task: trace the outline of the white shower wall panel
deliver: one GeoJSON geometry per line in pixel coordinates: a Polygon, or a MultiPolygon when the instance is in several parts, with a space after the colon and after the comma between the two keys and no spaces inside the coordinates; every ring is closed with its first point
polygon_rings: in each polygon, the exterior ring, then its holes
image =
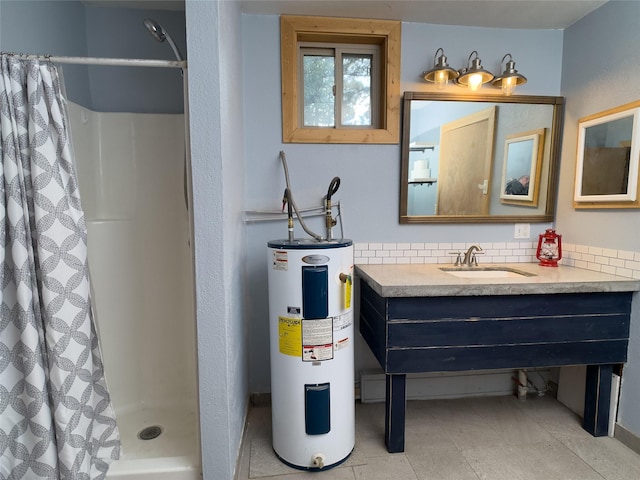
{"type": "Polygon", "coordinates": [[[94,133],[98,148],[98,156],[93,172],[95,184],[96,219],[135,219],[137,207],[136,189],[143,180],[139,175],[137,159],[135,155],[135,138],[138,128],[134,114],[123,113],[94,113],[96,131],[94,133]]]}
{"type": "Polygon", "coordinates": [[[184,196],[184,115],[98,113],[70,104],[70,112],[78,175],[89,234],[89,259],[106,375],[116,410],[122,412],[147,404],[196,403],[195,329],[188,214],[184,196]]]}
{"type": "Polygon", "coordinates": [[[136,183],[136,204],[139,210],[136,215],[140,238],[141,250],[138,263],[144,278],[148,280],[141,283],[142,320],[144,332],[156,332],[152,341],[143,342],[145,349],[141,358],[146,377],[145,384],[147,394],[151,399],[173,398],[179,401],[182,397],[196,399],[195,327],[189,234],[188,214],[184,190],[184,119],[182,115],[157,115],[135,115],[134,151],[137,171],[145,179],[136,183]]]}
{"type": "Polygon", "coordinates": [[[131,239],[135,234],[135,226],[132,220],[87,221],[89,245],[89,258],[96,319],[105,365],[106,376],[113,403],[119,414],[123,407],[139,403],[143,398],[144,372],[135,360],[140,354],[140,348],[145,338],[142,322],[138,321],[141,317],[141,306],[139,300],[141,279],[136,271],[127,271],[136,263],[137,252],[131,239]]]}
{"type": "Polygon", "coordinates": [[[96,169],[95,164],[98,160],[99,154],[96,140],[99,126],[94,118],[92,112],[73,103],[68,102],[68,110],[71,129],[71,138],[76,160],[75,164],[77,176],[81,187],[82,201],[82,205],[85,215],[85,219],[93,219],[98,218],[95,192],[97,187],[94,173],[96,169]]]}

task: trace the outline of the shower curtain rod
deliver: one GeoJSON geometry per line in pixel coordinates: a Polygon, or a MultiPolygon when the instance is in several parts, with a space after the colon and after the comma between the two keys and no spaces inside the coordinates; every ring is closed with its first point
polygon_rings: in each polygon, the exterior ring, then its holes
{"type": "Polygon", "coordinates": [[[66,64],[98,65],[111,66],[131,66],[152,67],[181,68],[183,69],[187,67],[187,61],[163,60],[141,59],[113,58],[85,57],[55,56],[47,55],[37,55],[5,52],[1,52],[23,59],[30,60],[42,60],[66,64]]]}

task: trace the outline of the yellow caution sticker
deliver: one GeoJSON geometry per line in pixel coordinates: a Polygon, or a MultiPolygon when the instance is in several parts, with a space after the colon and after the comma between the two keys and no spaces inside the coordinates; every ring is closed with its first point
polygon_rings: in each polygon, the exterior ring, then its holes
{"type": "Polygon", "coordinates": [[[345,288],[344,307],[345,309],[349,309],[351,308],[352,286],[352,279],[350,275],[349,275],[346,282],[345,283],[345,288]]]}
{"type": "Polygon", "coordinates": [[[279,336],[279,349],[280,353],[287,355],[298,357],[302,357],[302,339],[301,318],[279,316],[278,330],[279,336]]]}

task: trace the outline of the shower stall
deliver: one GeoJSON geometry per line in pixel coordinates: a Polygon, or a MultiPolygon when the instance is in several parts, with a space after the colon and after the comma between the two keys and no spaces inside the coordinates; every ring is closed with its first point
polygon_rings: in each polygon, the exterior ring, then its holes
{"type": "MultiPolygon", "coordinates": [[[[188,189],[190,175],[186,64],[172,39],[159,23],[132,11],[79,7],[72,2],[49,8],[48,2],[16,2],[11,12],[21,18],[33,18],[36,26],[23,34],[14,31],[12,42],[17,51],[24,42],[37,52],[82,53],[81,42],[85,40],[86,54],[103,55],[99,58],[16,53],[18,58],[50,61],[64,70],[68,97],[79,102],[67,101],[71,139],[86,227],[94,321],[101,347],[105,378],[115,412],[121,440],[121,458],[111,463],[106,478],[112,480],[201,480],[201,463],[199,429],[195,305],[191,220],[188,189]],[[55,10],[56,14],[85,21],[66,23],[67,33],[44,17],[55,10]],[[122,43],[100,38],[102,31],[117,31],[122,43]],[[135,22],[137,28],[124,31],[112,27],[135,22]],[[183,105],[185,113],[132,113],[144,111],[180,112],[183,105]],[[157,50],[154,38],[166,44],[157,50]],[[169,60],[149,60],[157,57],[173,58],[169,60]]],[[[178,15],[163,15],[172,25],[181,25],[178,15]]]]}
{"type": "Polygon", "coordinates": [[[114,480],[200,480],[200,453],[198,429],[196,345],[193,269],[186,175],[185,114],[102,113],[69,102],[69,114],[78,176],[88,233],[88,251],[96,322],[102,349],[106,378],[114,406],[122,444],[121,459],[112,463],[106,478],[114,480]]]}
{"type": "Polygon", "coordinates": [[[198,429],[195,331],[192,264],[189,217],[184,189],[185,161],[184,114],[99,113],[70,103],[69,110],[80,187],[88,232],[88,248],[96,321],[102,347],[106,377],[115,410],[122,441],[122,458],[111,465],[107,478],[122,480],[194,480],[200,478],[198,429]]]}

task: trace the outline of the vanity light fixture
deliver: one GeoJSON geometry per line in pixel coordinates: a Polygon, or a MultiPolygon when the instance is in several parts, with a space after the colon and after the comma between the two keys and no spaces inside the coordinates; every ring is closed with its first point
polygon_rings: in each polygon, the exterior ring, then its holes
{"type": "Polygon", "coordinates": [[[444,89],[449,80],[455,80],[459,75],[459,73],[447,63],[447,59],[442,48],[438,48],[434,56],[434,64],[433,68],[427,71],[423,72],[423,79],[429,82],[433,82],[438,90],[444,89]],[[438,58],[438,52],[442,53],[438,58]]]}
{"type": "Polygon", "coordinates": [[[478,51],[473,50],[470,55],[467,62],[467,66],[459,71],[459,76],[454,81],[455,84],[468,87],[471,91],[477,91],[482,85],[492,81],[494,79],[494,75],[490,72],[484,69],[481,64],[481,60],[478,55],[478,51]]]}
{"type": "Polygon", "coordinates": [[[507,53],[502,59],[500,63],[501,70],[503,63],[508,56],[510,58],[506,63],[505,68],[499,77],[496,77],[492,82],[492,86],[501,87],[504,95],[511,95],[517,86],[524,84],[528,81],[523,75],[519,74],[515,67],[515,63],[510,53],[507,53]]]}
{"type": "Polygon", "coordinates": [[[433,68],[422,73],[424,80],[435,84],[436,88],[442,91],[450,80],[456,85],[468,88],[473,91],[477,91],[482,85],[491,82],[492,86],[501,88],[504,95],[511,95],[515,90],[516,86],[525,84],[528,80],[515,69],[515,61],[510,53],[505,54],[500,63],[500,69],[505,68],[498,77],[483,68],[477,51],[472,51],[465,67],[457,71],[448,64],[443,48],[438,48],[434,56],[433,68]]]}

